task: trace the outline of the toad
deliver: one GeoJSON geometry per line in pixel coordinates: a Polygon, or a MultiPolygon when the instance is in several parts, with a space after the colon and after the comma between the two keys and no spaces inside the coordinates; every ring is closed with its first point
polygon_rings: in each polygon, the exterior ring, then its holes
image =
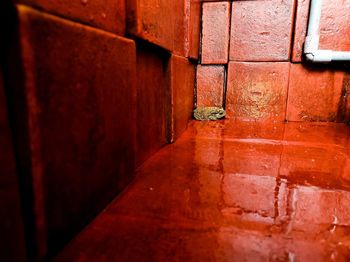
{"type": "Polygon", "coordinates": [[[208,120],[218,120],[224,118],[226,114],[225,110],[223,108],[215,107],[199,107],[194,110],[194,118],[197,120],[203,121],[208,120]]]}

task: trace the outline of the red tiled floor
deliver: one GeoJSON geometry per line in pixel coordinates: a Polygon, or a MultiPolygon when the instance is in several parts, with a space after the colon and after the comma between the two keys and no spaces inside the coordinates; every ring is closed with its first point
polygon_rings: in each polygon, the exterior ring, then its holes
{"type": "Polygon", "coordinates": [[[57,257],[55,261],[346,261],[350,256],[350,168],[350,127],[343,124],[289,123],[259,123],[219,121],[215,122],[192,122],[189,128],[176,143],[167,146],[156,154],[139,169],[137,178],[131,186],[118,198],[57,257]]]}

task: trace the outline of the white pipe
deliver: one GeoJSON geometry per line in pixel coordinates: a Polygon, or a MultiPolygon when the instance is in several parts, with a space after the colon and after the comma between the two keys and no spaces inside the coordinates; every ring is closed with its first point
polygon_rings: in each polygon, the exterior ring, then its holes
{"type": "Polygon", "coordinates": [[[307,36],[305,40],[304,51],[305,56],[308,61],[316,63],[325,63],[333,61],[350,61],[350,52],[346,52],[329,50],[319,50],[319,38],[320,40],[319,31],[321,17],[322,5],[323,0],[311,0],[310,11],[307,36]]]}
{"type": "Polygon", "coordinates": [[[310,12],[308,30],[308,35],[318,35],[322,9],[322,4],[323,0],[312,0],[310,7],[310,12]]]}

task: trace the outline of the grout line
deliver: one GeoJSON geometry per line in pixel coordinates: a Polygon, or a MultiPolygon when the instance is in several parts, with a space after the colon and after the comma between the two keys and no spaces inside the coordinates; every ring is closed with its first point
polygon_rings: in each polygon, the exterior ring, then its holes
{"type": "Polygon", "coordinates": [[[291,71],[291,64],[289,64],[288,78],[287,87],[286,103],[286,105],[284,115],[285,122],[288,122],[287,115],[288,110],[289,106],[288,105],[290,93],[290,87],[291,71]]]}

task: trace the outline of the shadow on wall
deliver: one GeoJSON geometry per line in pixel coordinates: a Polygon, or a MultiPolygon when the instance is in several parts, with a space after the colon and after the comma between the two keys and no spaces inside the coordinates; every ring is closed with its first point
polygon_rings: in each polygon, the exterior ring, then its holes
{"type": "Polygon", "coordinates": [[[30,257],[35,257],[35,246],[32,235],[33,231],[29,230],[25,232],[23,222],[25,222],[25,229],[33,228],[33,217],[31,212],[31,208],[26,209],[25,207],[32,207],[30,197],[27,193],[20,196],[20,192],[26,192],[26,188],[22,182],[26,178],[25,174],[20,175],[20,166],[16,165],[16,161],[18,157],[16,148],[14,147],[11,130],[14,130],[14,123],[9,122],[13,113],[10,109],[12,105],[8,98],[11,96],[12,87],[9,85],[8,72],[14,69],[15,77],[19,82],[22,79],[21,68],[16,64],[18,60],[13,57],[9,61],[7,55],[11,49],[16,49],[13,41],[16,37],[16,17],[14,8],[10,0],[5,0],[0,2],[0,33],[2,37],[0,44],[0,152],[0,243],[0,258],[4,261],[25,261],[30,257]],[[30,241],[27,243],[33,243],[33,246],[27,246],[28,257],[26,253],[25,238],[30,241]],[[22,220],[23,214],[29,219],[22,220]]]}

